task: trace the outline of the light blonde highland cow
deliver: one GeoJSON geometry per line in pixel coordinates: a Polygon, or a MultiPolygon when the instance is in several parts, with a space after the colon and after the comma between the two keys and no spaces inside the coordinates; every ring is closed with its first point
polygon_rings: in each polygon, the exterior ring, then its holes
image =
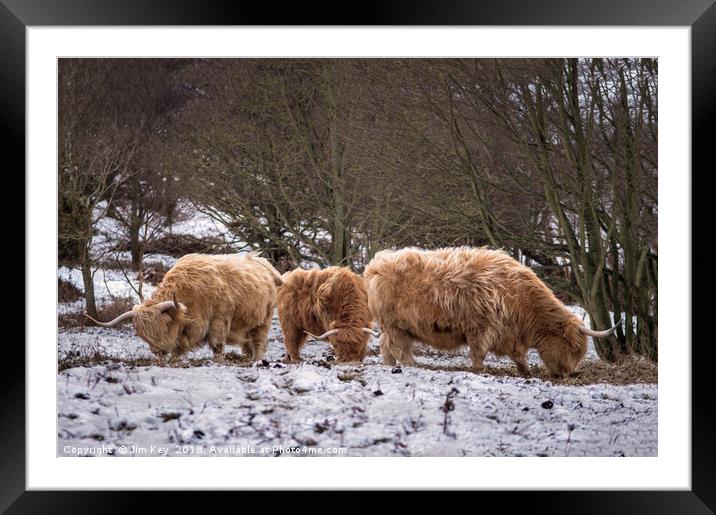
{"type": "Polygon", "coordinates": [[[173,268],[168,271],[150,299],[107,323],[91,319],[100,326],[111,327],[125,320],[133,319],[137,334],[148,343],[151,350],[157,357],[171,354],[175,357],[207,341],[217,360],[222,360],[225,344],[240,346],[243,355],[253,361],[261,359],[266,351],[268,333],[273,313],[280,276],[267,260],[255,254],[237,255],[214,255],[188,254],[179,259],[173,268]]]}
{"type": "Polygon", "coordinates": [[[365,269],[369,308],[383,331],[380,342],[382,356],[386,364],[415,365],[412,349],[413,341],[418,340],[437,348],[450,350],[467,344],[475,371],[484,370],[483,360],[488,352],[512,358],[522,376],[530,374],[526,359],[527,349],[536,348],[547,370],[555,376],[564,376],[574,371],[587,350],[587,335],[603,337],[612,333],[617,326],[606,331],[594,331],[583,326],[582,321],[565,307],[531,269],[521,264],[504,252],[482,248],[460,247],[430,251],[411,248],[394,251],[387,250],[378,252],[365,269]]]}

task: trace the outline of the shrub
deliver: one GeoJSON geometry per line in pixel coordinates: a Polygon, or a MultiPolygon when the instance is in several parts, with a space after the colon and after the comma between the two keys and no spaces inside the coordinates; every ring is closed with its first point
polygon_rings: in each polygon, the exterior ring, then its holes
{"type": "MultiPolygon", "coordinates": [[[[132,309],[133,304],[130,298],[120,298],[98,306],[98,320],[105,321],[111,320],[123,313],[132,309]]],[[[95,325],[81,312],[77,312],[58,316],[58,325],[61,327],[81,327],[95,325]]]]}
{"type": "Polygon", "coordinates": [[[58,278],[58,301],[63,303],[68,302],[73,302],[83,298],[82,290],[80,290],[71,283],[62,279],[58,278]]]}

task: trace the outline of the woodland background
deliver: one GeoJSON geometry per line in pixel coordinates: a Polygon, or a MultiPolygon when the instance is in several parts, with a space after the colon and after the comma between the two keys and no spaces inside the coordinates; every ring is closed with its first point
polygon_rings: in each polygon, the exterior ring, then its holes
{"type": "Polygon", "coordinates": [[[479,245],[502,248],[538,273],[566,303],[583,306],[595,328],[603,329],[622,313],[625,323],[612,337],[594,340],[600,358],[612,362],[634,353],[656,361],[658,346],[657,140],[658,70],[656,59],[59,59],[59,125],[58,264],[82,269],[86,310],[97,317],[93,278],[101,258],[91,252],[100,222],[110,217],[121,228],[113,236],[113,248],[129,252],[128,266],[145,276],[144,256],[153,253],[219,252],[259,249],[282,271],[296,267],[346,265],[360,272],[377,251],[388,247],[479,245]],[[164,230],[182,216],[186,205],[228,226],[233,239],[229,248],[224,241],[173,236],[164,230]]]}

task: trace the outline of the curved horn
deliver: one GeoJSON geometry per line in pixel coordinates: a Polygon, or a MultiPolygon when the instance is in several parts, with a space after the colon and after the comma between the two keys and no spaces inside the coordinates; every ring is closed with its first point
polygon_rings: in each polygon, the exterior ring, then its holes
{"type": "Polygon", "coordinates": [[[319,336],[314,335],[307,331],[303,331],[311,337],[316,340],[324,340],[328,338],[330,336],[339,332],[339,329],[333,329],[326,332],[319,336]]]}
{"type": "Polygon", "coordinates": [[[165,301],[159,303],[154,306],[154,308],[158,309],[160,313],[165,311],[169,309],[179,309],[182,305],[176,302],[176,299],[173,300],[165,301]]]}
{"type": "Polygon", "coordinates": [[[380,332],[367,327],[363,327],[362,330],[362,331],[372,335],[376,337],[380,336],[381,333],[380,332]]]}
{"type": "Polygon", "coordinates": [[[83,312],[83,314],[97,325],[104,327],[112,327],[125,320],[134,318],[136,312],[132,311],[128,311],[116,317],[113,321],[107,322],[101,322],[91,317],[87,312],[83,312]]]}
{"type": "Polygon", "coordinates": [[[622,318],[611,328],[607,330],[601,331],[595,331],[582,325],[579,329],[581,333],[595,337],[605,337],[610,335],[615,332],[618,326],[622,323],[622,318]]]}

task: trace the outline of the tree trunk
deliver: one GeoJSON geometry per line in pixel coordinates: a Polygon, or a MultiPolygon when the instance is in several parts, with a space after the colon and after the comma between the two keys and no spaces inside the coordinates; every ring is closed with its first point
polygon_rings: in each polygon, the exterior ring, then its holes
{"type": "Polygon", "coordinates": [[[138,271],[141,264],[141,247],[139,235],[140,230],[139,226],[133,225],[129,229],[129,233],[130,247],[132,267],[138,271]]]}
{"type": "Polygon", "coordinates": [[[84,293],[87,313],[94,318],[97,318],[97,311],[95,299],[94,288],[91,265],[88,246],[83,241],[80,245],[80,262],[84,288],[84,293]]]}
{"type": "Polygon", "coordinates": [[[141,264],[142,254],[142,250],[140,240],[140,232],[142,224],[142,218],[139,206],[133,200],[132,202],[130,216],[129,230],[130,250],[133,270],[139,270],[141,264]]]}
{"type": "Polygon", "coordinates": [[[335,195],[334,218],[333,243],[333,264],[340,266],[348,266],[348,243],[347,232],[345,224],[344,207],[342,201],[338,195],[335,195]]]}

